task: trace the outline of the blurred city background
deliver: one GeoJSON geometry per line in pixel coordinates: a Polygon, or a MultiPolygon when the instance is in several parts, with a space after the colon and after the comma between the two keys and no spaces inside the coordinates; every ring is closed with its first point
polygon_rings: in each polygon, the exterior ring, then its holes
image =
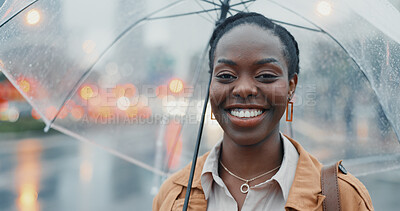
{"type": "MultiPolygon", "coordinates": [[[[58,114],[56,106],[43,106],[39,112],[48,120],[44,120],[0,71],[0,210],[36,211],[43,210],[150,210],[153,197],[165,177],[156,173],[157,169],[170,174],[188,163],[191,157],[205,88],[207,71],[200,73],[200,80],[195,88],[193,81],[193,70],[200,66],[207,66],[207,61],[201,58],[210,33],[213,25],[203,28],[207,22],[175,22],[162,21],[140,26],[122,42],[116,44],[93,69],[90,75],[58,114]],[[51,120],[56,116],[55,127],[69,136],[51,128],[46,134],[44,121],[51,120]],[[192,32],[191,40],[199,41],[188,43],[182,28],[192,32]],[[177,52],[169,50],[171,45],[183,45],[177,52]],[[138,105],[130,106],[135,99],[138,105]],[[107,103],[114,106],[99,106],[107,103]],[[155,165],[155,170],[146,167],[155,165]],[[128,37],[141,38],[133,40],[128,37]]],[[[326,37],[302,43],[301,39],[309,35],[296,34],[298,29],[288,27],[299,40],[299,45],[307,49],[302,56],[300,83],[296,92],[293,134],[302,145],[324,163],[330,163],[342,158],[350,171],[354,170],[369,191],[376,210],[397,210],[400,205],[400,146],[394,130],[390,124],[368,80],[343,50],[326,37]],[[314,53],[311,60],[308,53],[314,53]],[[326,138],[321,140],[322,133],[326,138]]],[[[7,52],[0,54],[0,68],[35,68],[37,64],[22,65],[17,62],[23,58],[51,48],[58,53],[50,55],[52,60],[61,63],[78,47],[81,53],[75,57],[85,57],[86,61],[74,65],[90,66],[97,49],[102,47],[102,40],[82,39],[80,32],[87,30],[86,36],[101,34],[103,40],[110,40],[113,35],[106,26],[125,27],[118,24],[122,18],[128,18],[132,16],[126,7],[127,1],[119,1],[111,6],[99,3],[95,6],[83,6],[97,1],[88,1],[77,6],[77,1],[42,3],[23,12],[7,38],[0,36],[0,41],[18,39],[25,44],[36,38],[29,34],[16,34],[25,27],[32,31],[42,29],[36,36],[50,36],[56,40],[63,39],[66,33],[73,35],[64,46],[57,46],[56,42],[35,44],[35,51],[27,53],[21,45],[8,46],[7,52]],[[102,16],[80,17],[82,7],[106,11],[102,16]],[[46,23],[53,8],[62,8],[53,11],[56,17],[50,23],[46,23]],[[95,22],[89,18],[99,18],[95,22]]],[[[376,46],[376,52],[363,52],[364,59],[371,61],[372,67],[378,69],[399,63],[400,48],[388,48],[389,44],[378,37],[369,37],[362,45],[376,46]],[[371,55],[382,55],[378,58],[371,55]]],[[[60,80],[52,86],[44,87],[36,77],[27,75],[23,77],[13,75],[20,90],[28,97],[36,97],[40,105],[47,105],[44,90],[54,89],[67,82],[60,80]]],[[[221,136],[222,132],[217,123],[210,120],[208,111],[201,153],[207,151],[221,136]]],[[[155,7],[142,0],[135,3],[149,11],[155,7]]],[[[395,8],[400,11],[400,0],[390,0],[395,8]]],[[[289,134],[290,128],[282,121],[282,130],[289,134]]],[[[316,12],[327,13],[326,4],[316,12]]],[[[66,67],[65,75],[75,74],[66,67]]],[[[390,81],[395,86],[399,86],[399,81],[390,81]]],[[[54,77],[51,73],[42,73],[48,77],[54,77]]],[[[400,72],[399,66],[390,68],[400,72]]],[[[54,75],[61,74],[55,70],[54,75]]]]}

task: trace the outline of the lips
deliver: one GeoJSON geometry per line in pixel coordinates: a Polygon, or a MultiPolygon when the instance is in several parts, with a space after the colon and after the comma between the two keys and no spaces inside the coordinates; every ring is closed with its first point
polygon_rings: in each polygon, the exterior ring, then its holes
{"type": "Polygon", "coordinates": [[[236,108],[234,109],[230,109],[230,114],[236,117],[243,118],[252,118],[261,115],[263,112],[263,110],[259,109],[246,109],[236,108]]]}
{"type": "Polygon", "coordinates": [[[262,120],[265,116],[265,114],[268,109],[263,106],[253,105],[245,105],[241,104],[239,105],[235,105],[227,106],[225,109],[228,115],[227,116],[231,123],[240,127],[252,127],[256,126],[261,123],[262,120]]]}

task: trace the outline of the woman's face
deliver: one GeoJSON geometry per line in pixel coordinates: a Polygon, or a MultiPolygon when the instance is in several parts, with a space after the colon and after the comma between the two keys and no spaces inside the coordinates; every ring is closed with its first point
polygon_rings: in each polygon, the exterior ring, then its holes
{"type": "Polygon", "coordinates": [[[260,143],[268,137],[274,131],[279,130],[279,122],[285,110],[288,99],[294,92],[297,82],[297,74],[289,82],[287,63],[283,55],[283,51],[284,47],[278,37],[274,35],[269,31],[254,25],[245,24],[235,27],[224,35],[218,42],[214,55],[214,63],[213,76],[210,89],[210,99],[213,112],[217,120],[225,132],[225,136],[240,145],[252,145],[260,143]]]}

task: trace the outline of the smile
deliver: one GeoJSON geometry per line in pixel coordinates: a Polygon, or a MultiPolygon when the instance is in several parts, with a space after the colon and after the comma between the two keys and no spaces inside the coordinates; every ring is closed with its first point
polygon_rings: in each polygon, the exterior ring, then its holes
{"type": "Polygon", "coordinates": [[[231,115],[236,117],[243,118],[251,118],[256,117],[262,114],[263,112],[263,110],[259,109],[246,109],[236,108],[234,109],[230,109],[229,111],[231,115]]]}

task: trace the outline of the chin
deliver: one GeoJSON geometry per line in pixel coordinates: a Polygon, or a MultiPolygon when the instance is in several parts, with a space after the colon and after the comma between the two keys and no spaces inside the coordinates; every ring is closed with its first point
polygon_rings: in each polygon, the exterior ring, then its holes
{"type": "Polygon", "coordinates": [[[262,144],[273,131],[272,130],[254,131],[241,131],[235,130],[235,131],[231,133],[226,133],[225,131],[224,136],[230,137],[229,138],[229,140],[240,146],[254,146],[262,144]]]}

